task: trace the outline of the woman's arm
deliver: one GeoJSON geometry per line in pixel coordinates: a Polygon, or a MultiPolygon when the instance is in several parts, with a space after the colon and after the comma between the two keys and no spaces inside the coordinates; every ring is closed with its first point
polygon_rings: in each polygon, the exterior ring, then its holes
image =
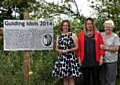
{"type": "Polygon", "coordinates": [[[114,40],[114,45],[108,46],[102,46],[102,49],[106,50],[104,51],[117,52],[119,49],[120,43],[119,38],[120,37],[116,37],[114,40]]]}
{"type": "Polygon", "coordinates": [[[104,46],[103,38],[100,32],[99,37],[99,41],[100,43],[99,44],[100,48],[99,46],[100,50],[100,56],[103,56],[104,54],[104,49],[101,47],[104,46]]]}
{"type": "Polygon", "coordinates": [[[108,51],[113,52],[117,52],[119,49],[119,45],[115,45],[113,46],[109,46],[105,47],[105,50],[108,51]]]}
{"type": "Polygon", "coordinates": [[[57,35],[56,44],[56,51],[60,53],[63,51],[59,49],[58,46],[58,37],[57,35]]]}
{"type": "Polygon", "coordinates": [[[101,46],[105,46],[104,45],[103,39],[101,34],[100,32],[99,39],[100,45],[99,44],[100,48],[100,53],[99,52],[100,56],[100,62],[99,60],[100,63],[98,64],[102,65],[103,63],[103,59],[104,51],[105,50],[101,49],[101,46]]]}

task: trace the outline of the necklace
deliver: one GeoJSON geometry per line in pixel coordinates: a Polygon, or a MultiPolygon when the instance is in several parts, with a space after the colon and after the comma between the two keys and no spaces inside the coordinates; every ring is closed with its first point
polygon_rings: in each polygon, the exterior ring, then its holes
{"type": "Polygon", "coordinates": [[[87,31],[86,35],[89,37],[92,37],[94,35],[93,31],[87,31]]]}

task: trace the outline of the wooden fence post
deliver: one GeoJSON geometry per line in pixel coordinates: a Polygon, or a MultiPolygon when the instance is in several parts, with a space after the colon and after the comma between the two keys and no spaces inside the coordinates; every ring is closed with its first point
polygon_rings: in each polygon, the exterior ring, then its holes
{"type": "MultiPolygon", "coordinates": [[[[30,85],[30,79],[29,75],[30,67],[30,55],[29,51],[25,50],[27,51],[24,51],[24,59],[23,57],[24,60],[23,65],[24,79],[24,85],[30,85]]],[[[23,19],[25,20],[29,20],[29,13],[28,12],[24,12],[23,15],[23,19]]]]}

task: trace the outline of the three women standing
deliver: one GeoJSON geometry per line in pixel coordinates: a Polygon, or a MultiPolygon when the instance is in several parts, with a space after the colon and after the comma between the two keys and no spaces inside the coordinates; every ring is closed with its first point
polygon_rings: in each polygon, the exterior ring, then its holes
{"type": "Polygon", "coordinates": [[[114,24],[112,20],[105,21],[104,25],[105,29],[105,33],[102,33],[98,32],[93,19],[91,18],[87,18],[84,25],[84,31],[80,32],[78,36],[78,39],[77,37],[74,33],[70,32],[70,24],[68,20],[64,20],[61,24],[61,33],[58,35],[56,44],[56,48],[57,52],[59,52],[58,60],[56,61],[53,72],[53,75],[64,79],[64,85],[75,85],[74,78],[80,76],[80,69],[79,64],[81,65],[83,76],[83,85],[115,85],[116,76],[117,72],[117,63],[118,57],[117,59],[118,50],[120,45],[119,38],[116,34],[112,32],[114,27],[114,24]],[[100,73],[100,83],[99,80],[99,71],[100,73]],[[102,64],[102,71],[100,71],[101,66],[102,64]],[[93,83],[91,83],[91,78],[92,80],[93,83]],[[77,52],[78,56],[77,54],[76,56],[76,50],[77,52]],[[104,63],[103,65],[103,60],[104,58],[104,63]],[[105,51],[105,55],[104,55],[104,51],[105,51]],[[77,60],[77,55],[78,57],[78,59],[77,60]],[[103,58],[103,55],[105,56],[103,58]],[[105,42],[105,46],[104,44],[105,42]]]}

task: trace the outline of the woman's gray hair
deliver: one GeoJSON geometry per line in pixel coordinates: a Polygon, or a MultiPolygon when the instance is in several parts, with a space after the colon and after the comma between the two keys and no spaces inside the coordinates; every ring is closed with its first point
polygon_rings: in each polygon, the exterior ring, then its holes
{"type": "Polygon", "coordinates": [[[115,26],[113,20],[106,20],[104,23],[104,27],[105,25],[106,24],[111,24],[114,29],[115,26]]]}

